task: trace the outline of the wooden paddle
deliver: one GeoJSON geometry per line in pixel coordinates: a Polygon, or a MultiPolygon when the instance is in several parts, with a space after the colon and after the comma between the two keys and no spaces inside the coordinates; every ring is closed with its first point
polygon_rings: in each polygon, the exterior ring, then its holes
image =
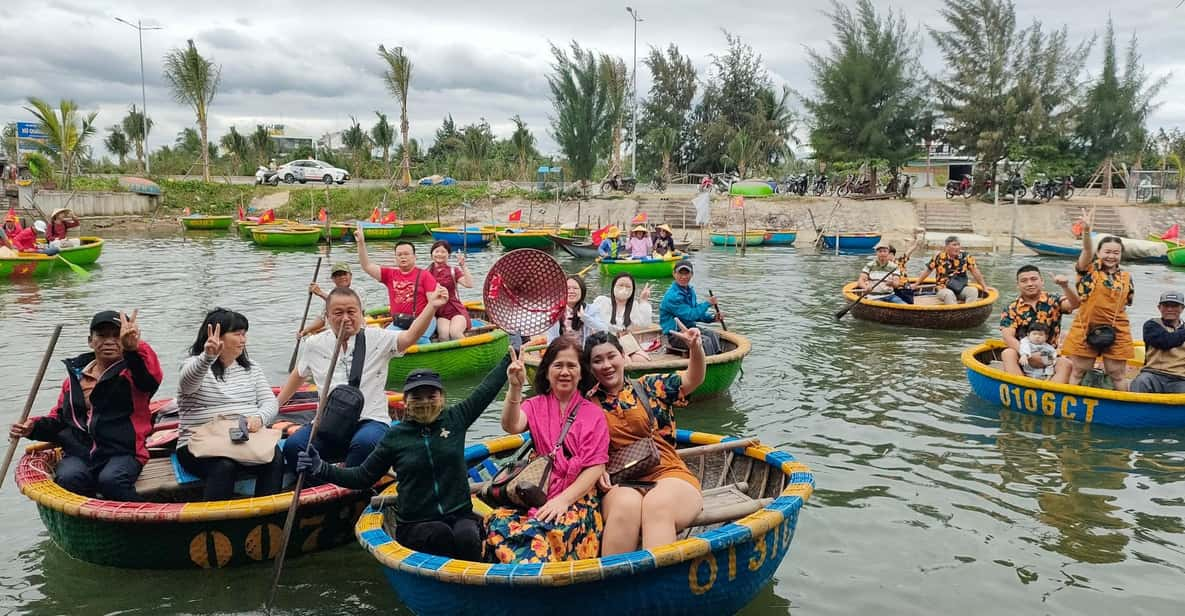
{"type": "MultiPolygon", "coordinates": [[[[723,331],[729,331],[722,317],[718,319],[722,327],[723,331]]],[[[715,308],[718,314],[722,311],[721,310],[717,302],[715,308]]],[[[715,297],[711,289],[709,289],[709,296],[714,298],[715,297]]]]}
{"type": "MultiPolygon", "coordinates": [[[[273,604],[281,575],[288,544],[290,540],[293,527],[306,474],[300,473],[297,478],[282,534],[282,541],[275,561],[273,578],[267,601],[265,605],[265,612],[269,613],[273,604]]],[[[332,388],[332,380],[342,346],[349,339],[343,327],[337,338],[329,365],[328,372],[324,381],[325,385],[320,392],[318,406],[310,430],[305,452],[310,450],[324,412],[329,392],[332,388]]]]}
{"type": "MultiPolygon", "coordinates": [[[[54,328],[27,398],[18,423],[23,424],[28,418],[49,363],[63,327],[63,324],[57,324],[54,328]]],[[[12,436],[0,472],[0,486],[2,486],[13,458],[15,451],[20,439],[12,436]]]]}
{"type": "Polygon", "coordinates": [[[71,262],[63,257],[59,254],[57,258],[73,271],[77,275],[84,280],[90,279],[90,273],[80,266],[71,262]]]}
{"type": "Polygon", "coordinates": [[[851,309],[865,298],[873,288],[875,288],[885,281],[891,275],[898,273],[898,269],[894,268],[875,284],[865,289],[863,293],[858,297],[856,301],[852,302],[838,312],[834,315],[836,320],[842,319],[851,309]]]}
{"type": "Polygon", "coordinates": [[[576,274],[576,277],[582,278],[588,271],[597,265],[597,260],[592,263],[581,270],[576,274]]]}
{"type": "MultiPolygon", "coordinates": [[[[307,317],[311,306],[311,302],[314,294],[309,290],[303,315],[301,322],[301,333],[307,325],[307,317]]],[[[298,338],[293,350],[288,369],[289,373],[294,369],[297,359],[302,338],[298,338]]],[[[318,257],[312,279],[312,283],[316,282],[319,274],[319,270],[321,266],[323,257],[318,257]]]]}

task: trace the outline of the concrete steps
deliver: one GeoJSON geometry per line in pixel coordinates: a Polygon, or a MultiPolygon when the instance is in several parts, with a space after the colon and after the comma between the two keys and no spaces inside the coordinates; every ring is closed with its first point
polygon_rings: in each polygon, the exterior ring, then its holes
{"type": "MultiPolygon", "coordinates": [[[[1114,207],[1108,206],[1095,206],[1094,232],[1104,234],[1125,237],[1132,237],[1119,214],[1114,207]]],[[[1063,207],[1063,214],[1067,230],[1080,218],[1082,207],[1063,207]]]]}
{"type": "Polygon", "coordinates": [[[928,231],[951,233],[969,233],[974,231],[970,211],[971,205],[963,203],[935,204],[931,203],[915,205],[915,214],[920,225],[928,231]]]}
{"type": "Polygon", "coordinates": [[[650,203],[643,209],[648,212],[650,225],[655,225],[665,223],[675,230],[685,227],[689,229],[700,227],[695,223],[696,213],[695,208],[686,199],[673,197],[668,200],[664,199],[658,204],[650,203]]]}

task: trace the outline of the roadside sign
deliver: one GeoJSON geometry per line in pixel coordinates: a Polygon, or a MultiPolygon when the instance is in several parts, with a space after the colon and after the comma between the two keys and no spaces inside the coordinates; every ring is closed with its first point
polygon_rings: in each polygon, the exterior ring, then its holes
{"type": "Polygon", "coordinates": [[[18,147],[19,152],[33,152],[38,151],[38,144],[44,144],[48,143],[48,136],[42,131],[39,123],[33,122],[16,122],[16,128],[18,147]]]}

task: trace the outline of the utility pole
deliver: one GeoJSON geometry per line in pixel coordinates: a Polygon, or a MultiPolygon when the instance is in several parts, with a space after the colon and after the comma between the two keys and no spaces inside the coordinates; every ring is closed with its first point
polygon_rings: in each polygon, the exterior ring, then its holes
{"type": "Polygon", "coordinates": [[[115,16],[115,20],[137,30],[138,34],[142,93],[142,147],[144,152],[145,172],[147,176],[150,172],[150,158],[148,144],[148,116],[146,102],[146,96],[145,75],[143,55],[143,30],[159,30],[164,28],[157,26],[144,27],[140,19],[134,24],[115,16]]]}
{"type": "Polygon", "coordinates": [[[633,54],[633,75],[632,79],[633,99],[631,123],[632,143],[633,141],[632,154],[632,174],[636,179],[637,175],[637,147],[638,143],[637,126],[637,23],[644,21],[632,7],[627,6],[626,9],[633,19],[634,27],[633,54]]]}

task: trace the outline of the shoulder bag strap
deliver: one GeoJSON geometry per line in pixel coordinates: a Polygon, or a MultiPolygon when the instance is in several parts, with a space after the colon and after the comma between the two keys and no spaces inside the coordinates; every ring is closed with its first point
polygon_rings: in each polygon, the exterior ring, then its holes
{"type": "Polygon", "coordinates": [[[415,278],[413,289],[412,311],[411,316],[413,320],[416,318],[417,314],[418,286],[422,272],[419,268],[413,267],[415,278]]]}
{"type": "Polygon", "coordinates": [[[564,443],[567,434],[575,419],[579,406],[578,399],[574,397],[572,401],[573,405],[566,419],[559,436],[552,450],[548,455],[553,457],[564,443]]]}
{"type": "Polygon", "coordinates": [[[357,333],[354,340],[355,344],[352,355],[348,384],[355,388],[359,388],[366,352],[365,329],[357,333]]]}
{"type": "Polygon", "coordinates": [[[641,403],[650,421],[651,434],[654,430],[654,425],[657,420],[651,411],[649,394],[639,380],[630,378],[626,380],[630,385],[634,393],[635,398],[641,403]]]}

